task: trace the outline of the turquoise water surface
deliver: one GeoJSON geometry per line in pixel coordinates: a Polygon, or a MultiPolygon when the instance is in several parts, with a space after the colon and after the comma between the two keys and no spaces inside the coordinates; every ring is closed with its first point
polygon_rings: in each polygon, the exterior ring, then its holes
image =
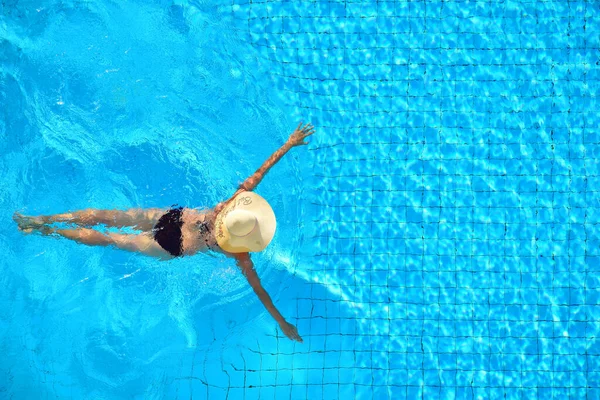
{"type": "Polygon", "coordinates": [[[600,397],[600,310],[600,206],[598,201],[600,141],[597,95],[600,84],[600,7],[595,1],[396,1],[104,2],[3,2],[0,9],[0,246],[0,398],[313,399],[489,399],[592,399],[600,397]],[[284,141],[301,118],[318,127],[310,145],[295,150],[271,171],[256,191],[271,202],[279,222],[274,242],[254,259],[264,285],[285,317],[296,325],[305,343],[295,344],[284,337],[233,264],[221,257],[204,255],[163,262],[109,248],[87,247],[63,240],[19,233],[11,218],[13,212],[44,214],[87,208],[167,207],[173,204],[206,208],[225,198],[284,141]]]}

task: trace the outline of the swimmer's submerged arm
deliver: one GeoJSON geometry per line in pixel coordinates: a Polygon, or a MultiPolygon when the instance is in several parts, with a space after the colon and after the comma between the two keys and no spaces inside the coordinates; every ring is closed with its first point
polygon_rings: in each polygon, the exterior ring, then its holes
{"type": "Polygon", "coordinates": [[[253,263],[250,257],[249,253],[238,253],[234,255],[237,264],[242,270],[252,288],[263,304],[272,316],[278,323],[280,327],[287,337],[298,342],[302,342],[302,338],[298,334],[296,327],[288,323],[274,305],[269,295],[262,286],[259,278],[255,271],[253,263]]]}
{"type": "Polygon", "coordinates": [[[314,129],[313,125],[309,123],[303,126],[301,122],[284,145],[269,157],[258,170],[241,184],[239,188],[241,190],[252,191],[261,181],[266,173],[293,147],[303,145],[309,144],[303,140],[314,133],[314,129]]]}

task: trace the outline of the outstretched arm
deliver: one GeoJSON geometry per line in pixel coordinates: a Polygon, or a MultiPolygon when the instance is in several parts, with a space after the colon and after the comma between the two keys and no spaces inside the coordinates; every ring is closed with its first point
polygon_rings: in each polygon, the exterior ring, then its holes
{"type": "Polygon", "coordinates": [[[250,257],[249,253],[236,253],[234,255],[237,265],[241,268],[249,283],[265,307],[277,322],[282,330],[288,338],[300,342],[304,341],[299,335],[295,326],[289,324],[275,307],[269,295],[262,286],[254,268],[253,263],[250,257]]]}
{"type": "Polygon", "coordinates": [[[264,176],[274,164],[275,165],[292,147],[309,144],[303,140],[314,133],[314,129],[313,125],[309,123],[303,126],[301,122],[284,145],[269,157],[258,170],[241,184],[239,188],[241,190],[252,191],[260,183],[264,176]]]}
{"type": "Polygon", "coordinates": [[[303,140],[314,133],[314,126],[309,123],[302,127],[302,121],[284,145],[269,157],[257,171],[243,182],[238,188],[238,190],[227,200],[216,205],[214,209],[215,216],[236,196],[243,191],[252,191],[260,182],[273,165],[275,165],[292,147],[309,144],[303,140]]]}

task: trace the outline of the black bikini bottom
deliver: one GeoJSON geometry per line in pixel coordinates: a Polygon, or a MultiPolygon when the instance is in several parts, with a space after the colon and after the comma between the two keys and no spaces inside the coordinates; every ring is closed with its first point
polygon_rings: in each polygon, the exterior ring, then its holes
{"type": "Polygon", "coordinates": [[[183,207],[169,209],[171,210],[161,216],[159,220],[156,224],[153,229],[154,238],[159,245],[173,256],[179,256],[183,253],[182,244],[182,233],[181,228],[183,223],[182,216],[183,207]]]}

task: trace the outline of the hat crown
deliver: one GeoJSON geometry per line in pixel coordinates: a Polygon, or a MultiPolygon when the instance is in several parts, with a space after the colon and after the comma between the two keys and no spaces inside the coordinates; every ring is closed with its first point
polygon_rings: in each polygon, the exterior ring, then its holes
{"type": "Polygon", "coordinates": [[[275,215],[271,207],[266,200],[259,195],[253,192],[242,192],[233,198],[219,213],[216,217],[215,224],[215,234],[219,247],[227,252],[232,253],[258,252],[264,250],[273,238],[276,228],[276,220],[275,215]]]}
{"type": "Polygon", "coordinates": [[[245,210],[242,209],[238,210],[233,210],[227,214],[224,221],[227,228],[231,234],[235,236],[242,237],[247,235],[254,230],[257,223],[256,216],[252,212],[245,210]]]}

